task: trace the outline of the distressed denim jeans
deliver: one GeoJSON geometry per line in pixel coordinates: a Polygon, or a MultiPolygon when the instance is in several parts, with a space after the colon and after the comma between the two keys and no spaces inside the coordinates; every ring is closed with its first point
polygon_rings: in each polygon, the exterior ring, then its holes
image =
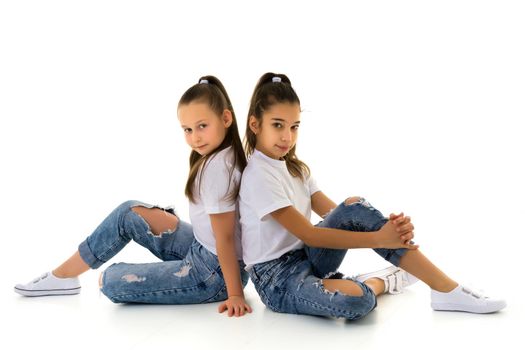
{"type": "MultiPolygon", "coordinates": [[[[104,271],[101,291],[111,300],[116,303],[190,304],[203,303],[227,300],[226,287],[217,257],[195,240],[191,224],[179,220],[176,230],[164,232],[157,236],[152,233],[148,224],[143,218],[132,210],[133,207],[159,208],[139,201],[127,201],[116,208],[79,246],[80,257],[92,268],[96,269],[113,257],[132,240],[146,248],[162,261],[153,263],[142,263],[138,264],[120,263],[111,265],[104,271]]],[[[244,264],[239,261],[243,287],[248,283],[248,276],[244,269],[244,264]]],[[[175,214],[173,210],[160,208],[170,213],[175,214]]]]}
{"type": "MultiPolygon", "coordinates": [[[[267,262],[256,264],[248,271],[262,302],[273,311],[285,313],[315,315],[333,317],[341,317],[351,320],[362,318],[376,307],[376,298],[372,290],[366,284],[353,280],[362,288],[363,296],[352,296],[337,292],[332,292],[325,289],[323,285],[322,279],[343,277],[337,271],[348,250],[343,249],[311,248],[307,247],[289,252],[278,258],[267,262]]],[[[360,198],[357,202],[349,204],[342,203],[329,213],[317,226],[353,231],[364,232],[378,231],[388,220],[364,199],[360,198]]],[[[386,260],[397,266],[407,249],[373,249],[386,260]]]]}

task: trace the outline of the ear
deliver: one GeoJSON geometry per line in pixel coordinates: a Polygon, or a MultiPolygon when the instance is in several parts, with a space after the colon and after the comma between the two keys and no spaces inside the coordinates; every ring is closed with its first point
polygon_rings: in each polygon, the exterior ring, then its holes
{"type": "Polygon", "coordinates": [[[222,117],[223,123],[226,128],[230,127],[233,122],[233,116],[230,110],[226,109],[224,109],[222,117]]]}
{"type": "Polygon", "coordinates": [[[255,134],[257,134],[259,130],[259,123],[255,116],[251,115],[249,118],[248,124],[251,131],[255,134]]]}

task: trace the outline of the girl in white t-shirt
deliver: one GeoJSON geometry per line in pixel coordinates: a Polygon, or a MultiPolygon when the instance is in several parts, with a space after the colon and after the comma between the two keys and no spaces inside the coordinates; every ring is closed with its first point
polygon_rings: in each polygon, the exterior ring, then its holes
{"type": "Polygon", "coordinates": [[[244,301],[243,288],[249,280],[242,259],[237,198],[241,174],[246,165],[246,161],[232,105],[222,83],[214,76],[205,76],[183,94],[178,105],[178,117],[187,142],[192,149],[190,156],[190,170],[185,192],[190,201],[190,217],[192,225],[181,221],[172,208],[163,208],[136,201],[127,201],[115,209],[79,247],[76,253],[53,271],[48,272],[28,283],[15,285],[15,292],[27,296],[60,295],[76,294],[80,292],[79,275],[91,268],[96,269],[113,257],[132,239],[149,250],[163,262],[140,264],[119,263],[109,266],[101,275],[101,291],[115,303],[126,303],[190,304],[223,301],[219,306],[219,313],[228,310],[228,315],[242,316],[252,308],[244,301]]]}
{"type": "Polygon", "coordinates": [[[271,309],[279,312],[341,317],[352,319],[362,318],[376,307],[376,296],[385,293],[397,294],[420,278],[431,288],[431,306],[436,310],[453,310],[480,313],[495,312],[505,307],[505,301],[486,297],[455,282],[429,261],[412,241],[414,228],[408,216],[391,214],[388,219],[361,197],[350,197],[338,206],[318,189],[307,165],[299,160],[295,153],[301,111],[299,99],[287,77],[281,74],[266,73],[261,77],[254,90],[249,110],[245,139],[245,146],[249,159],[242,178],[239,201],[241,217],[243,256],[251,278],[263,302],[271,309]],[[371,248],[394,265],[386,269],[350,279],[336,271],[348,250],[352,248],[371,248]],[[314,226],[309,222],[312,210],[325,220],[314,226]]]}

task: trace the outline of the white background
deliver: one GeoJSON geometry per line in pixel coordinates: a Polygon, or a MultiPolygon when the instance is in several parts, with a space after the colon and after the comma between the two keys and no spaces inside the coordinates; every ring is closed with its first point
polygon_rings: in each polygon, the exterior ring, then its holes
{"type": "MultiPolygon", "coordinates": [[[[214,346],[279,347],[360,346],[447,347],[452,339],[463,346],[494,345],[517,336],[512,329],[524,321],[522,257],[524,178],[522,120],[525,116],[525,6],[519,1],[322,1],[238,1],[0,1],[0,206],[2,243],[1,316],[5,332],[0,342],[87,348],[106,346],[125,348],[172,345],[191,349],[214,346]],[[361,195],[385,213],[403,211],[412,216],[421,250],[459,282],[469,282],[505,297],[510,306],[499,314],[484,316],[433,312],[429,306],[428,290],[420,284],[401,296],[382,298],[378,308],[365,320],[353,323],[302,316],[276,314],[264,308],[251,284],[246,293],[255,310],[251,316],[234,320],[215,313],[216,305],[192,306],[119,306],[98,295],[96,287],[97,272],[90,271],[82,277],[83,293],[78,297],[26,299],[11,292],[15,283],[24,282],[54,267],[75,251],[76,247],[117,204],[130,198],[163,205],[175,204],[182,218],[188,220],[187,203],[183,194],[189,151],[176,117],[176,105],[181,94],[204,74],[220,77],[230,94],[243,135],[250,95],[259,76],[268,71],[288,74],[301,99],[303,111],[298,155],[309,164],[322,190],[337,202],[351,195],[361,195]]],[[[370,251],[352,251],[340,269],[350,274],[386,265],[370,251]]],[[[146,250],[130,244],[114,261],[156,261],[146,250]]]]}

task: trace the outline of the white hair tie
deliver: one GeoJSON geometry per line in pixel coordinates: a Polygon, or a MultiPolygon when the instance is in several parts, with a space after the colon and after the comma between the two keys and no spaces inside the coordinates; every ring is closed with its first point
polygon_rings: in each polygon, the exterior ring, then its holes
{"type": "Polygon", "coordinates": [[[199,82],[199,84],[208,84],[209,83],[208,80],[205,79],[201,79],[199,82]]]}
{"type": "Polygon", "coordinates": [[[272,80],[273,83],[278,83],[282,82],[282,79],[279,77],[273,77],[272,80]]]}

